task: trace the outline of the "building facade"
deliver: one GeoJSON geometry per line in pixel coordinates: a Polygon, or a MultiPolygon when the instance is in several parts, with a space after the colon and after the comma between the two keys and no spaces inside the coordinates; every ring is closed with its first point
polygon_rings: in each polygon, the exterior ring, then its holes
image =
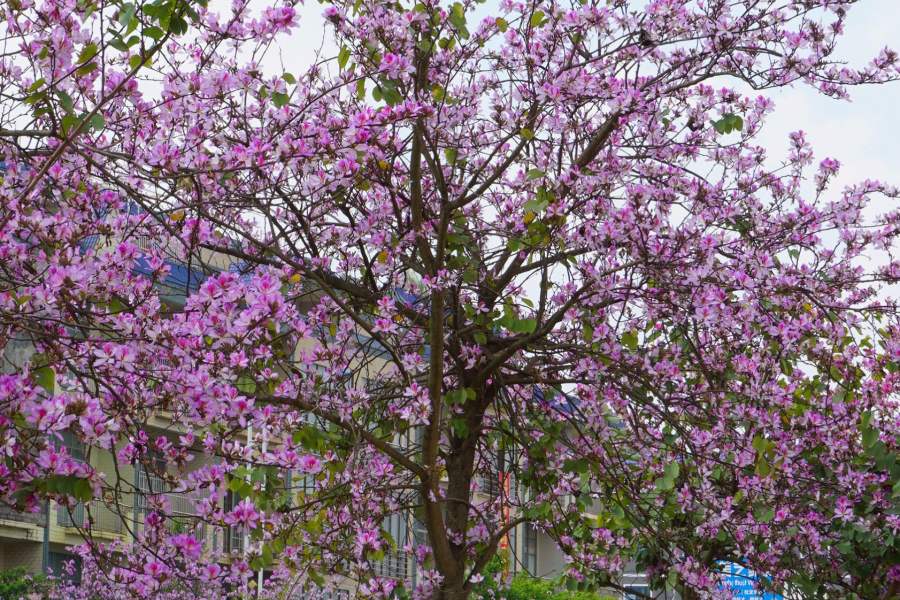
{"type": "MultiPolygon", "coordinates": [[[[154,470],[118,464],[112,452],[86,449],[69,431],[53,443],[64,446],[73,459],[86,462],[107,476],[107,482],[120,491],[115,501],[79,503],[69,507],[46,503],[35,513],[22,513],[0,505],[0,570],[23,566],[33,573],[52,571],[56,575],[79,581],[81,567],[70,549],[88,538],[100,542],[131,541],[138,535],[150,495],[165,495],[173,514],[173,526],[189,530],[211,550],[227,556],[243,556],[249,542],[241,530],[205,524],[196,519],[195,505],[209,492],[175,493],[154,470]]],[[[503,544],[510,557],[511,574],[524,572],[536,577],[553,577],[565,568],[565,558],[550,536],[526,522],[512,530],[503,544]]],[[[172,257],[170,283],[160,291],[166,302],[177,306],[187,290],[195,289],[207,273],[233,268],[227,261],[209,256],[206,273],[191,268],[172,257]]],[[[424,527],[410,515],[396,514],[385,519],[383,525],[399,548],[428,543],[424,527]]],[[[503,470],[501,461],[496,470],[478,476],[473,500],[481,502],[503,495],[519,493],[516,482],[503,470]]],[[[417,576],[411,554],[395,549],[373,566],[373,572],[379,576],[415,582],[417,576]]],[[[14,341],[4,351],[4,370],[21,368],[32,354],[30,344],[14,341]]],[[[160,413],[145,425],[149,433],[170,436],[186,433],[160,413]]],[[[374,348],[366,358],[366,367],[355,376],[366,378],[388,365],[388,357],[374,348]]],[[[187,471],[199,469],[216,460],[197,446],[187,471]]],[[[642,576],[632,572],[621,583],[645,594],[648,589],[642,576]]],[[[288,480],[286,491],[292,495],[302,491],[305,484],[301,478],[288,480]]],[[[238,500],[231,492],[219,500],[221,508],[228,510],[238,500]]],[[[344,590],[352,594],[354,581],[342,583],[344,590]]],[[[311,307],[316,296],[315,291],[309,291],[307,303],[311,307]]],[[[306,340],[310,346],[294,348],[295,353],[311,349],[313,342],[306,340]]],[[[165,462],[160,462],[159,469],[165,470],[165,462]]]]}

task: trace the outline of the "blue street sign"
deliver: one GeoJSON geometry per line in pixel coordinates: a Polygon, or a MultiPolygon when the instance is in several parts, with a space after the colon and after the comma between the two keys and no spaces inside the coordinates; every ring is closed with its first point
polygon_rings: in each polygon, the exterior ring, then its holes
{"type": "Polygon", "coordinates": [[[735,600],[782,600],[782,597],[774,594],[760,591],[754,586],[757,579],[756,573],[744,567],[733,564],[724,565],[726,574],[725,581],[733,592],[735,600]]]}

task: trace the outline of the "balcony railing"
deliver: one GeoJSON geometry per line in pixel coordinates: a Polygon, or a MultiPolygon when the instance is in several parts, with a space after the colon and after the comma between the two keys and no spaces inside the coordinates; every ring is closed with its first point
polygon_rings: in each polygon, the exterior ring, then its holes
{"type": "Polygon", "coordinates": [[[373,562],[372,567],[374,574],[379,577],[383,577],[400,580],[406,579],[409,574],[409,566],[410,558],[407,552],[400,551],[395,552],[386,552],[383,560],[377,562],[373,562]]]}
{"type": "Polygon", "coordinates": [[[177,531],[192,532],[199,541],[205,540],[208,534],[208,526],[196,518],[195,501],[209,497],[209,490],[187,493],[181,493],[169,492],[169,487],[163,479],[151,473],[149,474],[143,470],[138,472],[138,487],[137,504],[139,511],[146,512],[150,495],[164,495],[168,501],[172,512],[168,518],[170,531],[177,531]]]}
{"type": "Polygon", "coordinates": [[[349,600],[351,594],[347,591],[339,590],[327,592],[322,591],[321,589],[315,590],[300,591],[295,597],[294,600],[349,600]]]}
{"type": "Polygon", "coordinates": [[[476,478],[477,491],[492,498],[499,497],[503,489],[501,474],[497,472],[491,472],[479,475],[476,478]]]}
{"type": "Polygon", "coordinates": [[[510,499],[520,499],[521,492],[515,476],[495,471],[482,474],[476,476],[476,489],[478,493],[483,494],[493,499],[502,495],[510,499]]]}
{"type": "Polygon", "coordinates": [[[4,504],[0,504],[0,519],[9,520],[24,523],[28,523],[39,527],[43,527],[47,525],[46,515],[43,504],[41,504],[41,510],[35,513],[24,511],[19,511],[4,504]]]}
{"type": "Polygon", "coordinates": [[[113,510],[98,502],[94,502],[86,505],[78,502],[71,510],[66,507],[61,507],[57,513],[57,526],[72,527],[84,528],[86,522],[90,522],[89,526],[91,530],[117,534],[123,534],[125,529],[122,514],[127,514],[131,507],[119,506],[119,512],[113,510]]]}

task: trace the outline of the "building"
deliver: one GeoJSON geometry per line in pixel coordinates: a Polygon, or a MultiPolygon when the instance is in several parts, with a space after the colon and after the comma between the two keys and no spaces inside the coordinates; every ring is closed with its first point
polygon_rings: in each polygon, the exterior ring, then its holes
{"type": "MultiPolygon", "coordinates": [[[[31,573],[49,570],[62,575],[64,562],[75,560],[75,570],[66,576],[77,581],[80,576],[77,561],[67,548],[81,543],[87,533],[94,539],[105,542],[134,539],[148,505],[148,496],[162,494],[166,496],[174,514],[173,526],[192,530],[198,539],[227,554],[242,555],[248,542],[241,531],[225,527],[213,527],[195,522],[195,502],[205,499],[202,492],[190,494],[173,492],[163,477],[147,468],[115,465],[112,453],[86,450],[71,433],[54,442],[64,447],[73,459],[83,461],[108,475],[108,482],[121,490],[117,498],[105,503],[98,500],[69,508],[44,504],[38,513],[24,514],[0,507],[0,570],[25,565],[31,573]]],[[[512,572],[525,572],[538,577],[552,577],[565,567],[564,557],[550,537],[530,524],[523,524],[512,530],[507,540],[512,572]]],[[[207,275],[225,270],[239,270],[241,266],[209,254],[202,266],[185,264],[172,255],[168,261],[171,271],[167,284],[159,290],[168,305],[179,306],[187,291],[194,290],[207,275]]],[[[499,459],[495,470],[478,476],[474,493],[477,500],[495,498],[503,493],[521,493],[499,459]]],[[[426,542],[423,528],[410,514],[394,514],[382,524],[400,548],[426,542]]],[[[411,555],[395,549],[372,567],[376,575],[415,582],[416,575],[411,555]]],[[[388,358],[370,339],[358,334],[359,345],[367,349],[365,368],[356,373],[356,377],[371,377],[388,364],[388,358]]],[[[30,345],[21,341],[5,348],[6,370],[20,367],[30,356],[30,345]]],[[[184,433],[161,412],[144,426],[150,431],[162,434],[184,433]]],[[[188,469],[196,469],[215,461],[199,448],[194,448],[194,460],[188,469]]],[[[646,589],[640,576],[633,575],[623,582],[642,592],[646,589]]],[[[301,492],[305,483],[299,480],[288,482],[286,492],[301,492]]],[[[223,509],[228,509],[237,500],[232,493],[219,500],[223,509]]],[[[308,289],[303,302],[311,307],[317,295],[316,289],[308,289]]],[[[138,239],[135,244],[144,250],[149,246],[149,240],[138,239]]],[[[292,349],[295,354],[309,348],[302,346],[292,349]]],[[[137,271],[144,268],[139,259],[137,271]]],[[[354,582],[345,582],[349,590],[354,582]]]]}

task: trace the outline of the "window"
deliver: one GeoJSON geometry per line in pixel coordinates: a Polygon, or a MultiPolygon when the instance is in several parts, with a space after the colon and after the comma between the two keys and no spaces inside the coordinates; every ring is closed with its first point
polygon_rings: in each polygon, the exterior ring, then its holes
{"type": "Polygon", "coordinates": [[[57,450],[64,449],[72,459],[81,462],[86,462],[86,445],[78,439],[77,435],[72,431],[67,429],[61,433],[63,440],[53,436],[53,443],[57,450]]]}
{"type": "MultiPolygon", "coordinates": [[[[225,553],[238,552],[243,552],[244,546],[244,535],[241,528],[228,526],[223,529],[224,541],[224,549],[225,553]]],[[[240,497],[233,491],[229,490],[225,495],[223,508],[225,512],[231,511],[240,501],[240,497]]]]}
{"type": "Polygon", "coordinates": [[[291,493],[304,493],[307,497],[315,493],[316,474],[306,474],[301,476],[294,478],[292,482],[291,493]]]}
{"type": "Polygon", "coordinates": [[[352,372],[348,371],[338,374],[333,373],[331,369],[326,365],[322,365],[317,363],[297,365],[302,369],[311,375],[311,379],[315,386],[329,392],[344,390],[352,386],[353,382],[353,376],[352,372]]]}
{"type": "Polygon", "coordinates": [[[49,552],[49,566],[54,575],[62,580],[71,582],[77,585],[81,585],[82,571],[82,559],[78,556],[56,552],[49,552]]]}
{"type": "Polygon", "coordinates": [[[532,576],[537,576],[537,530],[530,522],[523,525],[523,539],[522,560],[524,569],[532,576]]]}
{"type": "Polygon", "coordinates": [[[139,464],[137,469],[138,481],[137,489],[141,492],[138,498],[139,508],[143,509],[146,506],[147,500],[146,496],[151,494],[156,495],[166,493],[170,489],[163,478],[158,473],[166,473],[166,463],[164,458],[159,452],[153,451],[149,451],[147,455],[149,464],[139,464]]]}
{"type": "Polygon", "coordinates": [[[428,532],[424,523],[416,519],[413,523],[413,533],[415,545],[429,547],[431,546],[428,532]]]}
{"type": "Polygon", "coordinates": [[[425,429],[425,425],[416,425],[413,430],[413,448],[417,453],[421,453],[424,445],[425,429]]]}
{"type": "Polygon", "coordinates": [[[509,530],[508,536],[510,557],[510,570],[514,572],[518,570],[518,560],[519,552],[517,546],[517,533],[518,527],[514,527],[509,530]]]}
{"type": "Polygon", "coordinates": [[[392,538],[396,547],[401,548],[407,544],[407,527],[406,520],[402,514],[396,513],[383,518],[382,527],[392,538]]]}
{"type": "Polygon", "coordinates": [[[644,596],[650,596],[650,594],[648,585],[640,585],[633,584],[625,586],[626,591],[624,597],[625,600],[644,600],[644,596]]]}

